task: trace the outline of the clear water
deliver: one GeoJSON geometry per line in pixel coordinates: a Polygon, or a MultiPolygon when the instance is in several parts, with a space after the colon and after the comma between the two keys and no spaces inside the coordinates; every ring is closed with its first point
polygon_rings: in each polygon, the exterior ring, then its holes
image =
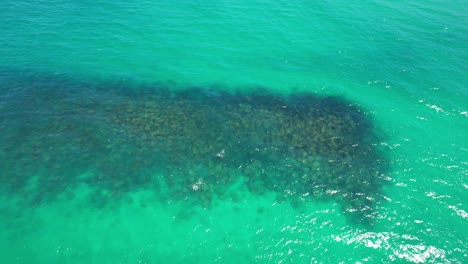
{"type": "Polygon", "coordinates": [[[0,3],[0,227],[0,258],[6,263],[309,263],[405,262],[462,263],[467,262],[468,178],[468,76],[468,4],[464,1],[391,1],[365,1],[356,5],[346,1],[307,2],[301,1],[78,1],[6,1],[0,3]],[[324,136],[321,141],[310,134],[324,136]]]}

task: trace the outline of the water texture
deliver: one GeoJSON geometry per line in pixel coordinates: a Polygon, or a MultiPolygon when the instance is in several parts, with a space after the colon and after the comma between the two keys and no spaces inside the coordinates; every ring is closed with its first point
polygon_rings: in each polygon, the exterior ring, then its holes
{"type": "Polygon", "coordinates": [[[4,263],[388,263],[463,263],[467,262],[468,140],[468,76],[468,4],[464,1],[365,1],[357,4],[346,1],[160,1],[6,1],[0,3],[0,257],[4,263]]]}

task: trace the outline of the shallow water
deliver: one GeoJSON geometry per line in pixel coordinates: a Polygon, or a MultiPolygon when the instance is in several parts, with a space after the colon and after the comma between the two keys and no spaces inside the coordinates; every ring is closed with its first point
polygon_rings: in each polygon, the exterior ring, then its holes
{"type": "Polygon", "coordinates": [[[364,2],[357,5],[342,1],[319,3],[255,1],[186,1],[82,2],[48,1],[4,1],[0,10],[0,185],[0,227],[5,231],[0,237],[0,258],[9,263],[200,263],[279,262],[283,263],[374,262],[409,262],[464,263],[467,257],[468,122],[467,88],[467,5],[464,1],[440,2],[364,2]]]}
{"type": "Polygon", "coordinates": [[[149,189],[161,196],[161,202],[187,200],[190,206],[210,207],[214,199],[227,199],[242,200],[242,194],[235,189],[247,189],[250,193],[259,195],[271,192],[283,199],[306,202],[311,197],[319,200],[334,198],[343,203],[344,210],[372,218],[372,204],[381,190],[387,168],[382,150],[377,149],[379,141],[369,119],[357,107],[337,97],[324,97],[311,94],[279,95],[259,89],[246,93],[229,93],[207,88],[188,88],[177,90],[159,86],[135,87],[121,85],[74,83],[52,76],[43,76],[30,79],[25,75],[19,77],[5,75],[0,79],[9,89],[3,103],[8,110],[2,116],[4,130],[3,141],[11,143],[3,147],[3,152],[9,154],[1,162],[3,181],[15,195],[27,189],[34,205],[50,200],[71,186],[84,183],[101,187],[92,197],[100,206],[111,197],[115,199],[139,188],[149,189]],[[38,194],[33,194],[28,188],[32,177],[38,194]]]}

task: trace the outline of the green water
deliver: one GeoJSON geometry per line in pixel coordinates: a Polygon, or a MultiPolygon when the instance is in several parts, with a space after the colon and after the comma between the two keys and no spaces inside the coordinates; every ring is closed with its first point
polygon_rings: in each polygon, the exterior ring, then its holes
{"type": "Polygon", "coordinates": [[[464,1],[366,1],[356,4],[345,1],[153,1],[5,1],[0,4],[0,234],[0,258],[3,263],[373,263],[405,262],[466,263],[468,256],[468,132],[468,64],[468,4],[464,1]],[[306,140],[311,133],[326,135],[327,141],[306,140]],[[335,153],[355,144],[347,158],[335,153]],[[330,124],[333,116],[336,127],[321,131],[330,124]],[[332,148],[336,136],[343,144],[332,148]],[[351,119],[357,127],[343,125],[351,119]],[[153,135],[159,126],[166,129],[153,135]],[[306,115],[320,111],[322,115],[306,115]]]}

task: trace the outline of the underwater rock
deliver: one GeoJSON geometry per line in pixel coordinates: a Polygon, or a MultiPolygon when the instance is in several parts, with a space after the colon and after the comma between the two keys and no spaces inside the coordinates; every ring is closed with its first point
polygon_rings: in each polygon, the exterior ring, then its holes
{"type": "MultiPolygon", "coordinates": [[[[68,183],[78,183],[82,174],[90,172],[96,176],[88,178],[87,183],[109,190],[113,197],[121,197],[123,193],[147,186],[157,172],[163,185],[151,183],[156,192],[163,192],[162,186],[167,186],[168,199],[175,201],[186,201],[208,207],[217,199],[231,199],[235,192],[229,191],[236,182],[242,182],[246,189],[258,196],[271,191],[291,198],[294,204],[313,199],[334,199],[343,205],[344,211],[357,212],[365,217],[373,214],[372,210],[381,193],[384,174],[387,168],[382,153],[377,147],[378,140],[371,121],[358,107],[339,97],[327,97],[310,94],[280,95],[259,89],[249,93],[231,93],[208,89],[190,88],[175,90],[158,86],[124,88],[103,84],[99,86],[52,79],[44,84],[26,79],[10,83],[14,87],[27,86],[27,92],[13,94],[4,104],[17,111],[1,117],[0,125],[9,126],[2,134],[2,141],[10,143],[2,147],[0,161],[3,179],[15,177],[15,190],[21,189],[32,175],[40,175],[44,188],[59,174],[67,175],[59,179],[68,183]],[[43,163],[56,164],[44,170],[43,163]],[[306,193],[306,198],[297,199],[306,193]]],[[[50,196],[65,189],[68,184],[57,184],[50,196]]]]}

